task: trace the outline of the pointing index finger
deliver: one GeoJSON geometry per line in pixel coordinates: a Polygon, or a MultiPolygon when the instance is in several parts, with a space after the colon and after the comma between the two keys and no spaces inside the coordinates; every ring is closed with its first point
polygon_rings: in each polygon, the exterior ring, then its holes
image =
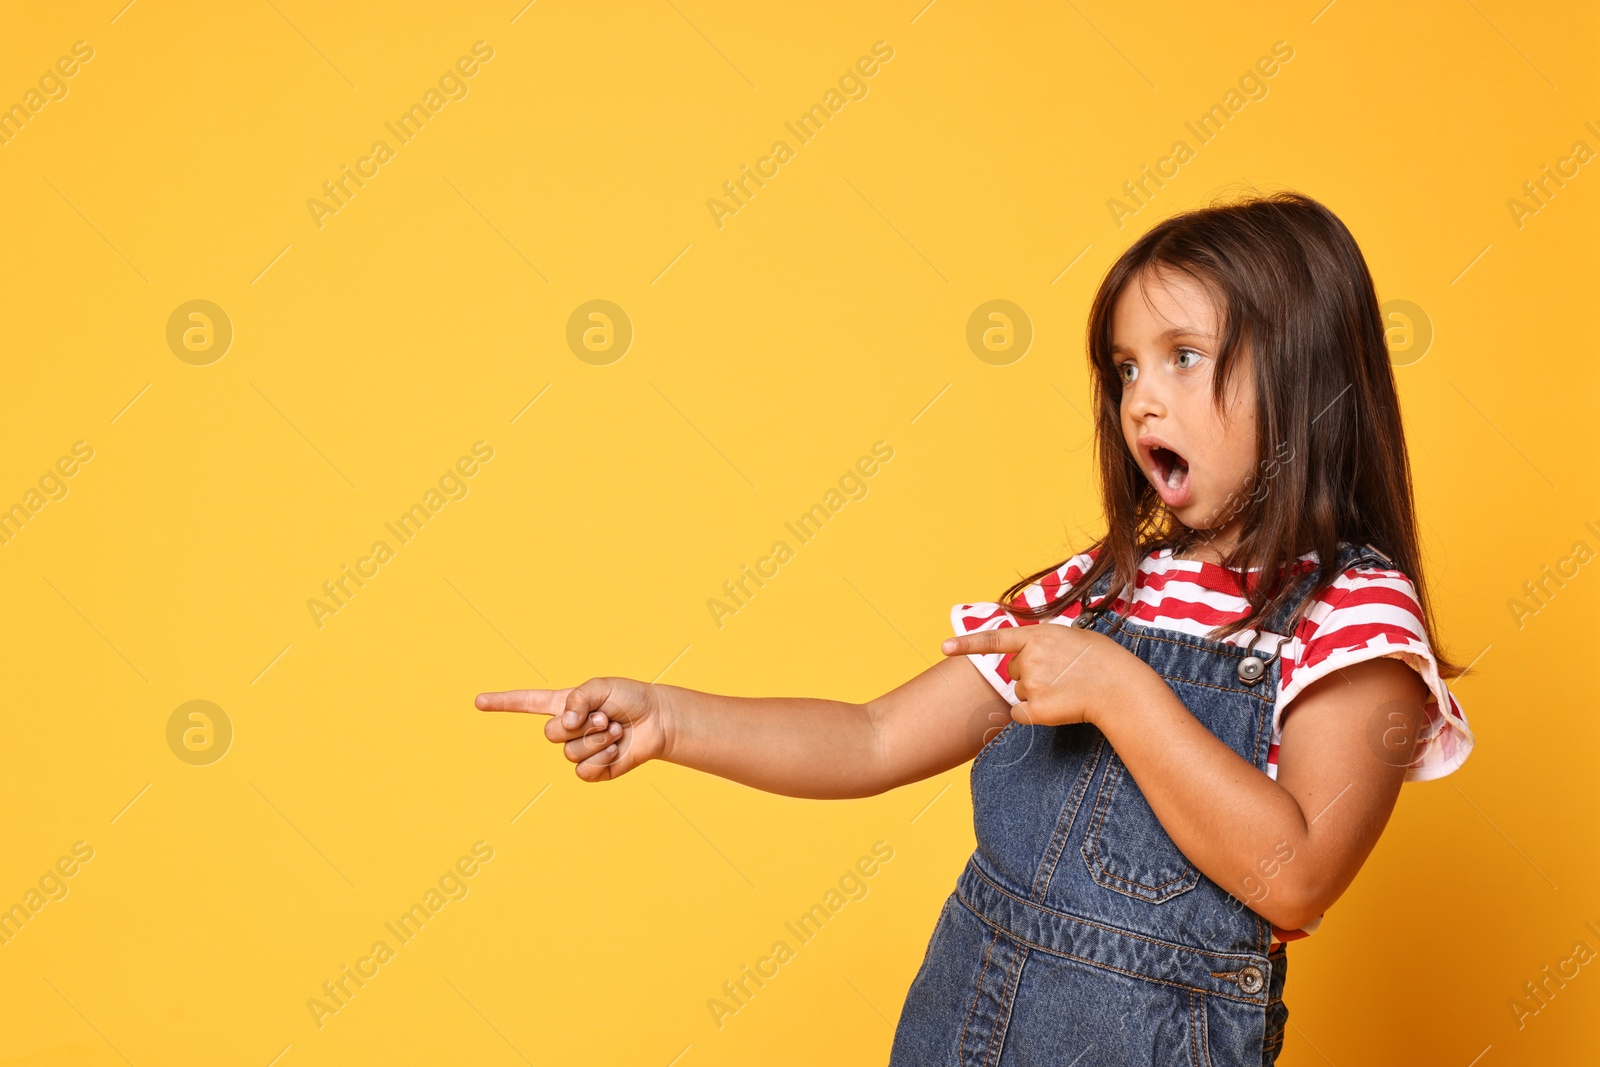
{"type": "Polygon", "coordinates": [[[946,639],[941,646],[941,651],[947,655],[1009,653],[1021,650],[1030,636],[1026,627],[1004,627],[998,629],[971,633],[946,639]]]}
{"type": "Polygon", "coordinates": [[[476,697],[475,705],[478,709],[488,711],[503,711],[551,715],[559,715],[564,709],[567,696],[572,692],[574,687],[560,689],[528,689],[498,692],[483,692],[476,697]]]}

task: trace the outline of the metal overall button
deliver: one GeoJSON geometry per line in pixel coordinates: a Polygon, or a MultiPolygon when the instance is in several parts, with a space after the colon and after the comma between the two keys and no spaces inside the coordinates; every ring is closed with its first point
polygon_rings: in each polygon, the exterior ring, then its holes
{"type": "MultiPolygon", "coordinates": [[[[1091,606],[1086,597],[1079,602],[1080,613],[1072,622],[1073,628],[1090,629],[1096,625],[1100,617],[1112,611],[1109,602],[1109,597],[1103,598],[1100,604],[1091,606]]],[[[1126,621],[1125,617],[1115,616],[1116,623],[1110,632],[1114,633],[1121,628],[1122,623],[1126,621]]]]}
{"type": "Polygon", "coordinates": [[[1247,685],[1254,685],[1264,677],[1270,664],[1278,658],[1283,645],[1289,638],[1285,636],[1279,639],[1271,655],[1264,660],[1253,652],[1242,659],[1235,670],[1240,681],[1247,685]]]}
{"type": "Polygon", "coordinates": [[[1260,992],[1264,987],[1264,977],[1260,969],[1251,963],[1237,971],[1231,972],[1211,971],[1213,977],[1222,978],[1235,982],[1244,993],[1253,995],[1260,992]]]}

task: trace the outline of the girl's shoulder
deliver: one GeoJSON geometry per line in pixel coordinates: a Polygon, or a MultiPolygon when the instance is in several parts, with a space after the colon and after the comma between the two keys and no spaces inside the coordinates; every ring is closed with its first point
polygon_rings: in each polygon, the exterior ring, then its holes
{"type": "Polygon", "coordinates": [[[1024,589],[1021,597],[1030,606],[1042,606],[1051,603],[1068,594],[1087,572],[1097,557],[1099,549],[1090,549],[1070,557],[1054,570],[1024,589]]]}
{"type": "Polygon", "coordinates": [[[1432,779],[1450,773],[1464,762],[1473,746],[1473,737],[1461,707],[1441,675],[1428,632],[1426,614],[1413,581],[1401,571],[1386,563],[1358,562],[1346,568],[1314,597],[1285,650],[1283,672],[1277,704],[1280,716],[1298,694],[1317,681],[1354,664],[1374,658],[1397,658],[1418,672],[1428,690],[1427,723],[1406,777],[1408,781],[1432,779]]]}
{"type": "MultiPolygon", "coordinates": [[[[1316,594],[1304,612],[1294,635],[1307,645],[1314,643],[1327,647],[1400,637],[1427,644],[1426,615],[1416,586],[1408,576],[1388,562],[1365,557],[1346,567],[1316,594]]],[[[1307,572],[1316,569],[1315,553],[1300,557],[1307,572]]]]}

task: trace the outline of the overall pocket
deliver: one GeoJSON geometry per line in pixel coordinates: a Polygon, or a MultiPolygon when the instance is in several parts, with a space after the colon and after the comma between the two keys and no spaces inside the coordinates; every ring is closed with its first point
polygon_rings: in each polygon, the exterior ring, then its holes
{"type": "Polygon", "coordinates": [[[1113,751],[1098,793],[1093,813],[1081,849],[1090,877],[1104,887],[1157,905],[1196,887],[1201,875],[1170,839],[1121,759],[1113,751]]]}

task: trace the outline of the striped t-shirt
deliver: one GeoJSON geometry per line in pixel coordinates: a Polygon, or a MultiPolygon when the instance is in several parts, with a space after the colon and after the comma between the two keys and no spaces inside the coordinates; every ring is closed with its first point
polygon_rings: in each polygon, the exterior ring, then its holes
{"type": "MultiPolygon", "coordinates": [[[[1369,658],[1399,658],[1417,671],[1430,690],[1426,722],[1404,780],[1421,781],[1445,776],[1464,763],[1474,740],[1460,706],[1440,676],[1428,639],[1414,585],[1401,571],[1359,565],[1346,570],[1318,595],[1291,636],[1248,629],[1224,639],[1228,643],[1259,650],[1264,659],[1282,644],[1280,685],[1273,710],[1267,774],[1276,780],[1282,717],[1294,698],[1308,686],[1335,671],[1369,658]]],[[[1142,624],[1209,638],[1213,629],[1247,615],[1251,609],[1234,574],[1215,563],[1175,559],[1170,548],[1151,553],[1141,561],[1131,604],[1120,596],[1110,607],[1142,624]]],[[[955,604],[950,615],[956,634],[1035,624],[1040,620],[1018,618],[994,602],[955,604]]],[[[1053,602],[1085,573],[1094,558],[1093,552],[1080,554],[1026,588],[1019,598],[1034,608],[1053,602]]],[[[969,658],[1009,705],[1018,703],[1008,668],[1013,653],[969,654],[969,658]]],[[[1273,942],[1303,938],[1319,926],[1320,916],[1301,931],[1273,930],[1273,942]]],[[[1076,600],[1060,614],[1045,621],[1069,626],[1082,610],[1076,600]]],[[[1299,556],[1294,572],[1309,571],[1317,565],[1315,552],[1299,556]]]]}

